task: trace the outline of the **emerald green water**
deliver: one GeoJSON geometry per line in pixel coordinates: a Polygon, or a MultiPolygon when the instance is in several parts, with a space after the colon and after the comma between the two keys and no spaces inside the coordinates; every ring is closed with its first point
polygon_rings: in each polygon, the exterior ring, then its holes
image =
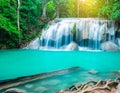
{"type": "Polygon", "coordinates": [[[0,51],[0,80],[11,79],[24,76],[32,75],[40,73],[48,72],[56,70],[58,70],[71,67],[78,66],[86,70],[96,70],[100,72],[109,72],[117,70],[120,70],[120,52],[94,52],[76,51],[49,51],[31,50],[2,50],[4,51],[0,51]]]}

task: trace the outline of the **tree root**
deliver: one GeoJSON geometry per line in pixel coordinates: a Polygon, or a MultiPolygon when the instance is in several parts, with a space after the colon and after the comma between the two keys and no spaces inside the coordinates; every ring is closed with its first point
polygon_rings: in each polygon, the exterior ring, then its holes
{"type": "Polygon", "coordinates": [[[87,82],[83,84],[77,84],[70,87],[68,91],[57,92],[60,93],[95,93],[97,92],[93,92],[98,90],[109,91],[104,93],[111,93],[111,92],[113,89],[116,90],[118,85],[120,82],[120,78],[119,78],[115,80],[111,80],[103,81],[102,80],[97,82],[96,81],[92,81],[92,80],[87,82]]]}

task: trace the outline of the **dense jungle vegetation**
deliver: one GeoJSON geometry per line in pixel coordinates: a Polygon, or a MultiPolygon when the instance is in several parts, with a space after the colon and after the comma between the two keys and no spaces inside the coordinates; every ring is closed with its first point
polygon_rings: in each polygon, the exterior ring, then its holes
{"type": "Polygon", "coordinates": [[[66,18],[70,17],[81,18],[88,18],[86,17],[95,18],[100,18],[113,19],[119,21],[120,21],[120,0],[0,0],[0,48],[3,49],[9,48],[7,49],[15,48],[19,48],[25,46],[29,41],[33,40],[36,36],[40,36],[41,32],[41,28],[46,27],[48,21],[55,19],[53,18],[66,18]]]}

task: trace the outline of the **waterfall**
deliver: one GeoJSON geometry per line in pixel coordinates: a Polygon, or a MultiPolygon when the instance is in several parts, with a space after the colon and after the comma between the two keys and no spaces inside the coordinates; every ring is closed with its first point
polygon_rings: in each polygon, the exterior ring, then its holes
{"type": "MultiPolygon", "coordinates": [[[[53,23],[53,24],[50,25],[48,29],[43,29],[42,34],[39,40],[40,47],[38,48],[41,49],[52,49],[50,48],[55,49],[63,49],[71,43],[74,42],[79,46],[79,49],[83,48],[88,49],[95,50],[99,50],[101,49],[101,45],[103,42],[110,41],[114,41],[115,39],[115,22],[114,20],[110,20],[94,18],[63,18],[59,19],[55,19],[53,23]]],[[[38,44],[38,41],[37,42],[38,44]]]]}
{"type": "Polygon", "coordinates": [[[64,19],[58,19],[61,21],[57,23],[50,26],[49,29],[43,31],[40,39],[41,43],[41,47],[42,46],[47,48],[48,47],[58,48],[57,49],[62,47],[63,46],[67,45],[72,42],[74,41],[75,42],[81,47],[86,47],[88,48],[97,50],[100,49],[100,46],[102,42],[106,41],[110,41],[115,39],[114,22],[113,20],[96,19],[91,18],[87,18],[73,19],[68,18],[64,19]]]}

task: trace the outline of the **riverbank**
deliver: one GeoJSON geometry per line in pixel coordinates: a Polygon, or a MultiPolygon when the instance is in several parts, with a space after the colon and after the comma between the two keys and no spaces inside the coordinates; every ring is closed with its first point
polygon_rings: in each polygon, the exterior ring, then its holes
{"type": "Polygon", "coordinates": [[[120,93],[120,78],[118,78],[114,80],[107,80],[105,81],[101,80],[97,82],[95,81],[89,81],[85,83],[80,84],[76,84],[72,85],[69,89],[65,90],[61,90],[60,92],[55,92],[58,93],[120,93]]]}
{"type": "MultiPolygon", "coordinates": [[[[72,85],[69,89],[65,90],[61,90],[60,92],[53,92],[56,93],[120,93],[120,78],[118,78],[114,80],[104,80],[106,81],[101,80],[96,82],[97,81],[92,81],[92,80],[85,83],[80,84],[76,84],[72,85]]],[[[27,92],[26,91],[26,90],[18,88],[10,88],[5,91],[1,93],[29,93],[27,92]]],[[[45,92],[46,90],[46,88],[41,87],[38,89],[40,89],[39,93],[47,93],[49,92],[45,92]],[[42,92],[41,91],[42,89],[42,92]]],[[[27,85],[27,87],[32,88],[32,87],[31,85],[27,85]]],[[[39,92],[35,92],[35,91],[32,93],[37,93],[39,92]]]]}

